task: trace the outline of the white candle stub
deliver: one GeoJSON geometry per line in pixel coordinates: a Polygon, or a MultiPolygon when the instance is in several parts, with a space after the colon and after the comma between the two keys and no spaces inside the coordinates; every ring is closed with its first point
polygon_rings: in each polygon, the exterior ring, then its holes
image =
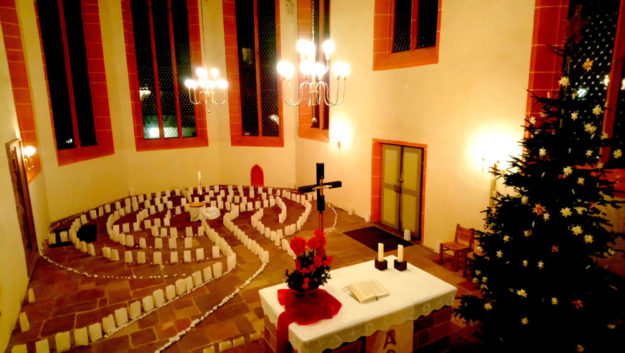
{"type": "Polygon", "coordinates": [[[404,260],[404,246],[402,245],[398,245],[398,260],[399,262],[403,262],[404,260]]]}
{"type": "Polygon", "coordinates": [[[378,243],[378,261],[380,262],[384,260],[384,244],[382,243],[378,243]]]}

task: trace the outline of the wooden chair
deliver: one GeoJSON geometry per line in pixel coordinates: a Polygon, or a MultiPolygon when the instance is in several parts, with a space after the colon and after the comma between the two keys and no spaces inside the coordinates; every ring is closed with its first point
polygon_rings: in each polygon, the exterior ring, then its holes
{"type": "Polygon", "coordinates": [[[457,224],[455,236],[455,240],[451,242],[440,243],[440,263],[443,264],[443,256],[445,251],[450,251],[454,254],[456,262],[455,267],[455,271],[457,271],[459,266],[459,262],[461,257],[467,257],[467,254],[473,250],[474,234],[475,233],[473,229],[465,228],[457,224]]]}

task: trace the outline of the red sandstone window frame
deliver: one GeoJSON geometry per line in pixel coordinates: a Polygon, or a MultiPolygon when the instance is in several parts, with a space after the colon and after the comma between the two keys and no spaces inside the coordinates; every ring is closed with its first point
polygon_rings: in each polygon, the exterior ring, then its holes
{"type": "MultiPolygon", "coordinates": [[[[15,4],[15,0],[0,0],[0,24],[2,27],[3,37],[8,64],[17,119],[20,133],[20,137],[24,146],[30,145],[34,147],[38,147],[37,135],[36,135],[29,79],[25,61],[18,18],[15,4]]],[[[27,169],[27,177],[29,183],[41,172],[41,163],[38,152],[32,158],[33,169],[27,169]]]]}
{"type": "Polygon", "coordinates": [[[375,0],[374,17],[373,69],[375,71],[411,67],[438,63],[440,40],[440,34],[442,11],[442,0],[438,0],[437,26],[436,37],[436,45],[432,47],[420,48],[415,48],[415,44],[418,18],[416,8],[419,0],[413,0],[413,7],[411,25],[411,50],[402,52],[393,52],[394,20],[395,0],[375,0]]]}
{"type": "MultiPolygon", "coordinates": [[[[136,150],[141,151],[185,148],[204,147],[209,145],[208,141],[205,108],[203,104],[195,105],[196,129],[196,137],[183,137],[181,131],[181,121],[178,107],[177,112],[178,137],[170,138],[164,138],[162,116],[159,108],[159,138],[151,139],[145,139],[143,129],[143,117],[140,96],[140,86],[138,77],[131,4],[131,0],[122,0],[122,13],[128,70],[134,131],[136,150]]],[[[187,0],[187,6],[189,33],[189,45],[192,68],[200,66],[202,61],[201,47],[200,20],[198,4],[197,0],[187,0]]],[[[169,25],[170,38],[173,38],[173,27],[169,25]]],[[[178,79],[174,77],[175,86],[178,79]]],[[[153,30],[150,34],[153,38],[153,30]]],[[[171,57],[175,57],[174,52],[171,57]]]]}
{"type": "MultiPolygon", "coordinates": [[[[258,101],[259,123],[259,136],[247,136],[243,135],[243,128],[241,108],[241,97],[239,79],[239,71],[236,14],[235,0],[223,0],[223,14],[225,41],[226,63],[227,78],[229,83],[228,101],[229,107],[231,146],[249,146],[284,147],[284,120],[281,83],[278,81],[278,115],[280,119],[278,136],[262,136],[262,112],[260,100],[260,93],[257,97],[258,101]]],[[[280,57],[280,7],[279,0],[275,0],[276,42],[276,57],[280,57]]],[[[256,62],[259,62],[258,41],[258,23],[257,0],[254,0],[255,43],[256,41],[255,49],[256,62]]],[[[257,68],[257,90],[260,91],[260,84],[259,71],[257,68]]]]}
{"type": "MultiPolygon", "coordinates": [[[[60,150],[56,148],[58,165],[61,166],[86,160],[98,158],[114,154],[114,148],[110,116],[107,87],[102,45],[98,0],[81,0],[81,7],[88,75],[91,92],[92,107],[95,132],[97,144],[92,146],[81,146],[74,103],[74,95],[71,88],[68,92],[72,114],[71,114],[74,138],[76,142],[76,147],[60,150]]],[[[48,81],[48,77],[41,33],[41,27],[39,23],[39,15],[37,11],[37,21],[45,74],[48,93],[48,100],[51,119],[52,133],[56,147],[58,144],[54,130],[54,122],[48,81]]],[[[60,14],[61,32],[65,47],[67,42],[67,35],[65,29],[65,18],[60,14]]],[[[66,68],[69,64],[69,58],[67,50],[65,50],[66,68]]],[[[71,70],[67,70],[68,81],[72,79],[71,70]]],[[[62,0],[57,0],[61,12],[62,0]]]]}

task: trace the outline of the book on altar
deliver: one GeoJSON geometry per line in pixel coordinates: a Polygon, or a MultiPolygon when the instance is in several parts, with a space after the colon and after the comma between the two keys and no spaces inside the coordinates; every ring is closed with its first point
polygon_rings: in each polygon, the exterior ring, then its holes
{"type": "Polygon", "coordinates": [[[359,302],[366,302],[374,299],[378,299],[382,297],[386,296],[390,294],[377,280],[366,280],[353,283],[348,286],[349,289],[359,302]]]}

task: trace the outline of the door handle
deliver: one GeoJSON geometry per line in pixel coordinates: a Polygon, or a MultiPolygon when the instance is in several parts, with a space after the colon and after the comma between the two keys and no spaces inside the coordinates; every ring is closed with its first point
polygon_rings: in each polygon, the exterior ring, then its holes
{"type": "Polygon", "coordinates": [[[401,193],[401,183],[399,184],[393,184],[394,190],[397,193],[401,193]]]}

